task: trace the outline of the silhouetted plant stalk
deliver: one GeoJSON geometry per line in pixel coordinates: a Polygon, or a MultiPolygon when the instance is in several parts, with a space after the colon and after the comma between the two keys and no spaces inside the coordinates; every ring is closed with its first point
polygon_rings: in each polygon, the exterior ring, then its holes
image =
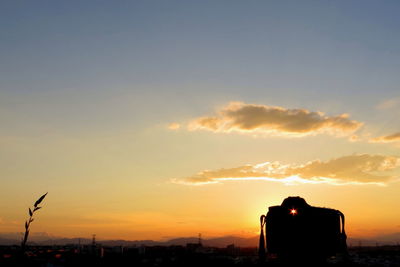
{"type": "Polygon", "coordinates": [[[29,206],[28,210],[29,218],[26,222],[25,220],[25,233],[21,245],[22,250],[24,253],[30,230],[30,225],[34,220],[33,216],[35,212],[42,208],[38,206],[43,200],[46,197],[47,193],[43,195],[34,203],[33,211],[29,206]]]}

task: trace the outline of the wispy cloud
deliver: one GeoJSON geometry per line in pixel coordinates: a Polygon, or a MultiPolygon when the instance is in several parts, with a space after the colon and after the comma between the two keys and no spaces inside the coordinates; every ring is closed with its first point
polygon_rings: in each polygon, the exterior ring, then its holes
{"type": "Polygon", "coordinates": [[[400,104],[400,97],[394,97],[396,98],[387,99],[383,101],[380,102],[376,107],[377,109],[382,110],[392,109],[399,106],[400,104]]]}
{"type": "Polygon", "coordinates": [[[326,133],[338,136],[350,135],[359,129],[364,123],[349,119],[348,114],[342,114],[335,116],[328,116],[321,112],[302,109],[291,109],[275,106],[248,104],[240,102],[232,102],[217,112],[216,116],[206,116],[194,119],[189,124],[188,129],[193,131],[196,130],[206,130],[218,133],[227,133],[236,132],[252,134],[261,134],[285,136],[292,136],[296,137],[326,133]]]}
{"type": "Polygon", "coordinates": [[[398,132],[396,133],[384,136],[377,137],[370,140],[371,142],[380,143],[400,142],[400,132],[398,132]]]}
{"type": "Polygon", "coordinates": [[[172,130],[176,130],[180,129],[180,126],[182,126],[178,123],[171,123],[168,125],[168,129],[172,130]]]}
{"type": "Polygon", "coordinates": [[[382,185],[391,180],[394,176],[390,172],[396,170],[400,165],[400,158],[393,156],[362,154],[356,154],[337,158],[324,162],[317,160],[308,162],[302,165],[284,164],[277,162],[267,162],[255,165],[246,165],[232,168],[202,171],[195,175],[188,177],[172,180],[176,183],[195,185],[218,183],[230,180],[261,180],[282,182],[286,184],[307,183],[316,184],[323,183],[336,185],[353,184],[375,184],[382,185]]]}

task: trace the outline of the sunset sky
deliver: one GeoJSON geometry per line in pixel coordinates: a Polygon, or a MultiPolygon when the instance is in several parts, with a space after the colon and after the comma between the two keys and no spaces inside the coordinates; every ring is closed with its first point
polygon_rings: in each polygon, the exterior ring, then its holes
{"type": "Polygon", "coordinates": [[[310,205],[340,209],[345,215],[349,237],[365,237],[400,232],[400,19],[400,3],[396,1],[10,1],[0,3],[0,233],[22,232],[28,209],[41,194],[49,192],[31,227],[33,232],[65,237],[89,237],[95,233],[99,239],[163,239],[201,234],[206,238],[225,235],[256,236],[259,230],[259,216],[288,196],[302,196],[310,205]]]}

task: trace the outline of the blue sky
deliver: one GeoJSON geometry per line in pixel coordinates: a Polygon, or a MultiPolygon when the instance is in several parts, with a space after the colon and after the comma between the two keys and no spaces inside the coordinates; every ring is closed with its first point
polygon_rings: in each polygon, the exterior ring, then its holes
{"type": "Polygon", "coordinates": [[[371,1],[330,2],[324,1],[293,2],[287,1],[268,1],[244,3],[239,1],[207,1],[200,3],[192,1],[170,1],[166,2],[148,1],[122,1],[118,3],[102,1],[80,3],[43,1],[26,3],[11,1],[2,3],[1,29],[3,37],[1,50],[3,79],[9,89],[24,89],[51,90],[65,88],[103,86],[126,86],[151,84],[222,83],[228,87],[264,87],[287,88],[294,91],[298,87],[314,92],[328,91],[333,87],[342,94],[351,90],[355,92],[372,93],[379,88],[389,93],[395,92],[396,72],[398,65],[399,35],[397,31],[399,23],[397,12],[398,4],[394,1],[386,1],[382,4],[371,1]]]}
{"type": "Polygon", "coordinates": [[[361,120],[375,119],[377,131],[391,127],[394,114],[385,114],[383,120],[375,114],[374,107],[382,101],[398,96],[400,41],[398,32],[399,20],[398,15],[399,4],[394,1],[379,3],[372,1],[329,2],[325,1],[257,1],[246,3],[239,1],[177,1],[159,2],[155,1],[85,2],[9,2],[2,2],[0,28],[2,35],[0,54],[1,104],[4,110],[3,121],[7,132],[15,129],[14,134],[36,133],[24,129],[25,125],[47,124],[51,127],[69,132],[88,130],[93,127],[96,131],[122,128],[129,124],[141,128],[174,120],[182,120],[208,112],[230,101],[235,101],[319,110],[332,114],[349,113],[361,120]]]}
{"type": "Polygon", "coordinates": [[[2,39],[0,50],[2,60],[0,64],[3,93],[22,98],[19,93],[36,93],[61,92],[59,96],[55,93],[49,97],[54,99],[61,98],[68,92],[73,97],[100,101],[103,94],[107,99],[109,91],[141,95],[145,92],[178,105],[200,101],[218,103],[229,100],[236,99],[252,102],[256,101],[301,107],[312,105],[316,102],[330,103],[336,101],[333,106],[344,103],[354,109],[362,109],[384,99],[396,96],[399,79],[397,73],[399,63],[398,4],[394,1],[379,3],[372,1],[331,2],[325,1],[264,1],[245,3],[238,1],[206,1],[201,3],[192,1],[130,1],[114,3],[108,1],[84,2],[20,2],[11,1],[2,3],[1,25],[2,39]]]}

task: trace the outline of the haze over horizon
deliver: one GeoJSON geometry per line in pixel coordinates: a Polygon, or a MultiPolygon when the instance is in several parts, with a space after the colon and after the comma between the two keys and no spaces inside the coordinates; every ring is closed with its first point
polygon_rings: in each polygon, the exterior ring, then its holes
{"type": "Polygon", "coordinates": [[[210,237],[233,235],[248,237],[258,235],[259,216],[266,213],[268,206],[279,205],[287,196],[302,196],[310,205],[338,209],[346,215],[346,231],[349,237],[370,237],[400,232],[400,152],[400,32],[400,3],[393,1],[351,1],[343,2],[305,1],[165,1],[87,1],[83,2],[59,1],[3,1],[0,5],[0,28],[2,35],[0,46],[0,195],[0,233],[22,232],[27,209],[42,193],[49,192],[32,225],[32,232],[43,232],[62,237],[90,236],[95,233],[105,239],[135,240],[202,235],[210,237]]]}

